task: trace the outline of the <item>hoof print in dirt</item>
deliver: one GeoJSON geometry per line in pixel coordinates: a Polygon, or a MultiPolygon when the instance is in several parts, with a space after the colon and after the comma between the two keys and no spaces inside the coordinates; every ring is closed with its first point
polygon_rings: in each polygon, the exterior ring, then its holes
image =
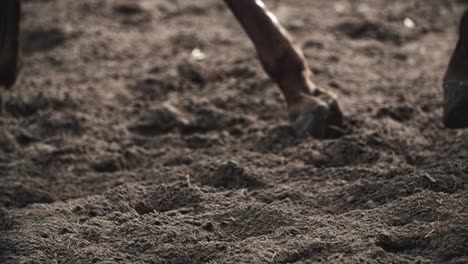
{"type": "Polygon", "coordinates": [[[151,110],[146,114],[140,118],[141,119],[128,127],[131,132],[147,136],[156,135],[169,132],[175,130],[183,130],[189,126],[191,122],[188,118],[188,114],[180,112],[180,110],[169,104],[162,104],[164,105],[155,108],[151,110]]]}
{"type": "Polygon", "coordinates": [[[123,166],[123,162],[119,157],[113,156],[104,156],[106,157],[98,158],[97,160],[92,166],[95,171],[98,172],[104,173],[105,172],[115,172],[121,170],[123,166]]]}
{"type": "Polygon", "coordinates": [[[378,110],[376,116],[378,118],[383,118],[388,117],[394,120],[399,122],[403,122],[408,121],[412,119],[416,113],[416,109],[412,107],[404,105],[400,105],[402,106],[395,106],[383,107],[378,110]]]}
{"type": "Polygon", "coordinates": [[[235,189],[248,188],[260,188],[266,185],[264,182],[252,175],[242,167],[235,162],[230,161],[220,166],[210,175],[201,179],[201,184],[211,186],[217,188],[235,189]]]}
{"type": "Polygon", "coordinates": [[[118,14],[125,15],[129,16],[134,15],[140,14],[144,12],[143,8],[137,3],[127,2],[123,3],[117,3],[113,8],[114,12],[118,14]]]}
{"type": "Polygon", "coordinates": [[[132,2],[131,0],[127,2],[118,3],[113,6],[113,10],[115,14],[121,16],[121,23],[127,25],[133,26],[148,22],[151,20],[151,14],[140,5],[142,4],[132,2]]]}

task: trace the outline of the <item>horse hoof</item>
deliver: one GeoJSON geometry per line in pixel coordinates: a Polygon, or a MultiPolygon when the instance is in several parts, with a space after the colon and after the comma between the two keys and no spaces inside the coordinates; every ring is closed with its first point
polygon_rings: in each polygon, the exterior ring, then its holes
{"type": "Polygon", "coordinates": [[[307,135],[311,135],[315,137],[320,138],[324,137],[328,124],[327,120],[328,120],[329,109],[326,106],[318,105],[312,109],[305,112],[299,115],[292,124],[293,131],[295,136],[301,138],[307,135]]]}
{"type": "Polygon", "coordinates": [[[468,81],[444,81],[443,87],[444,89],[444,110],[443,119],[444,125],[448,128],[453,129],[468,128],[468,81]]]}

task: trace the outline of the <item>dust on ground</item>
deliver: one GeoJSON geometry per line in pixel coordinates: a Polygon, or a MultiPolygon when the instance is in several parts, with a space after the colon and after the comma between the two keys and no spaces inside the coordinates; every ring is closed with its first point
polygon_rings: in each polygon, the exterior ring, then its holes
{"type": "Polygon", "coordinates": [[[382,0],[290,0],[266,2],[302,45],[317,84],[338,93],[347,118],[345,135],[325,140],[293,138],[289,127],[284,102],[279,90],[263,73],[250,42],[220,0],[162,1],[42,0],[24,0],[23,44],[25,63],[20,79],[6,106],[7,114],[0,118],[0,263],[468,263],[468,132],[446,130],[441,125],[442,105],[441,77],[456,39],[457,22],[467,1],[407,0],[386,1],[382,0]]]}

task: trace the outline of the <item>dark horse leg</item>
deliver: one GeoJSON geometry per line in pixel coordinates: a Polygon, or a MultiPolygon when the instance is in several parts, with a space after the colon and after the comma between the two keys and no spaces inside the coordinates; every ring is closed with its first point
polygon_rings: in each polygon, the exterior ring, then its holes
{"type": "Polygon", "coordinates": [[[21,63],[21,55],[19,45],[19,31],[20,21],[21,5],[19,0],[2,0],[0,3],[0,86],[6,89],[0,91],[0,110],[2,114],[4,111],[4,97],[7,90],[12,87],[16,80],[21,63]]]}
{"type": "Polygon", "coordinates": [[[447,128],[457,129],[458,128],[468,128],[468,11],[466,11],[461,20],[459,30],[459,39],[451,58],[443,81],[444,95],[444,123],[447,128]]]}

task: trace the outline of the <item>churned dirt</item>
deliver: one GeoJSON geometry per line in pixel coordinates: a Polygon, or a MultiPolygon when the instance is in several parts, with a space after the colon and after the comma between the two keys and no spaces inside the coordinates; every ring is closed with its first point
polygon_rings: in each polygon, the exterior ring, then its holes
{"type": "Polygon", "coordinates": [[[317,84],[338,93],[347,119],[343,136],[323,140],[293,138],[289,127],[283,99],[278,89],[263,73],[250,43],[221,0],[178,1],[24,0],[22,35],[25,64],[20,78],[6,105],[7,113],[0,118],[0,263],[468,263],[468,131],[448,131],[441,125],[442,105],[441,79],[456,39],[457,22],[467,1],[425,0],[287,0],[266,2],[303,47],[317,84]]]}

